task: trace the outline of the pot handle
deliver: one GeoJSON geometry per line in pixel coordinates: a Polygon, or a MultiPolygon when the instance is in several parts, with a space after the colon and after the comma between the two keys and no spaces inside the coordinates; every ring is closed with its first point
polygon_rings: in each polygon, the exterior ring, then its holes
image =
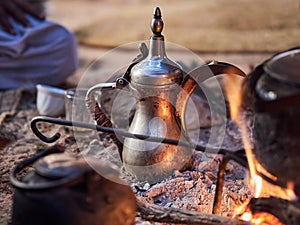
{"type": "Polygon", "coordinates": [[[176,113],[181,123],[181,125],[184,131],[186,131],[187,130],[184,119],[185,109],[186,111],[186,105],[190,96],[194,90],[198,87],[198,84],[203,82],[213,76],[216,76],[222,74],[227,74],[238,75],[244,77],[246,77],[246,75],[242,70],[235,66],[231,64],[223,62],[212,61],[199,67],[194,70],[189,74],[186,75],[182,83],[181,88],[182,88],[179,94],[177,99],[176,106],[177,111],[176,113]],[[197,81],[196,81],[193,77],[198,77],[201,79],[197,81]]]}
{"type": "MultiPolygon", "coordinates": [[[[121,88],[127,85],[127,84],[125,79],[121,77],[114,83],[101,83],[94,86],[89,89],[86,95],[86,106],[93,117],[94,120],[96,121],[97,125],[105,127],[112,128],[113,127],[113,123],[111,121],[103,111],[100,106],[96,100],[94,95],[96,91],[103,90],[113,90],[117,88],[121,88]]],[[[115,133],[109,133],[108,135],[116,145],[117,145],[119,154],[122,161],[122,153],[123,145],[122,143],[118,138],[115,133]]]]}
{"type": "Polygon", "coordinates": [[[95,96],[95,92],[98,91],[107,90],[111,90],[116,89],[116,83],[100,83],[90,88],[87,92],[85,100],[86,102],[86,106],[93,118],[97,123],[98,125],[106,127],[112,127],[112,123],[105,114],[101,108],[96,100],[95,96]]]}
{"type": "MultiPolygon", "coordinates": [[[[140,43],[139,48],[139,49],[141,53],[135,58],[134,58],[123,76],[118,78],[115,83],[101,83],[94,86],[89,89],[86,95],[86,105],[87,107],[94,119],[97,123],[97,125],[109,128],[112,128],[113,126],[112,122],[110,120],[103,111],[95,99],[94,94],[97,90],[110,90],[117,89],[115,88],[121,89],[125,87],[129,84],[130,80],[130,76],[131,70],[136,64],[140,62],[147,57],[149,51],[145,43],[140,43]]],[[[123,146],[122,142],[118,139],[115,133],[109,133],[109,135],[108,135],[117,146],[121,160],[122,160],[122,154],[123,146]]]]}
{"type": "Polygon", "coordinates": [[[20,189],[33,191],[36,190],[45,190],[65,187],[80,181],[83,179],[83,175],[82,171],[79,171],[71,175],[53,182],[49,183],[42,183],[38,184],[30,183],[25,183],[17,179],[17,174],[21,171],[27,167],[31,165],[39,159],[45,156],[56,153],[64,153],[62,152],[64,151],[57,147],[52,147],[52,148],[45,150],[42,151],[36,154],[29,158],[25,159],[17,164],[18,165],[14,166],[10,174],[10,181],[13,186],[20,189]]]}

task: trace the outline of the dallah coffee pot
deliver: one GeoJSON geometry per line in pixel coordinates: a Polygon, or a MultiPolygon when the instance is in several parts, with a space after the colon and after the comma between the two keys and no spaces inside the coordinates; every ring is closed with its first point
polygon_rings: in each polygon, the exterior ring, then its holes
{"type": "MultiPolygon", "coordinates": [[[[199,83],[204,81],[213,75],[224,74],[235,74],[243,76],[245,75],[241,70],[234,66],[227,63],[215,62],[209,63],[199,67],[190,74],[186,74],[178,63],[168,58],[165,48],[164,36],[162,34],[164,24],[161,18],[161,10],[157,7],[154,11],[151,27],[153,34],[150,39],[149,51],[144,43],[140,45],[141,55],[135,59],[129,67],[125,75],[119,78],[113,83],[106,83],[98,84],[89,89],[87,96],[88,101],[94,98],[94,91],[112,89],[121,89],[126,87],[136,99],[136,107],[134,116],[129,128],[129,132],[138,134],[154,136],[184,141],[189,141],[184,120],[184,115],[187,101],[199,83]],[[198,77],[197,81],[193,78],[194,74],[198,77]]],[[[144,140],[139,140],[131,138],[126,138],[121,145],[120,154],[126,170],[136,177],[139,181],[146,181],[150,183],[154,183],[159,181],[170,175],[173,171],[182,169],[190,159],[193,149],[185,147],[159,143],[148,142],[144,140]]],[[[94,111],[94,105],[92,105],[90,110],[94,111]]]]}

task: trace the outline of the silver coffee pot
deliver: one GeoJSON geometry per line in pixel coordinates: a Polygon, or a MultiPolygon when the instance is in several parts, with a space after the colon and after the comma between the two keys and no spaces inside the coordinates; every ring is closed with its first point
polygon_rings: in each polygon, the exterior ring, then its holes
{"type": "MultiPolygon", "coordinates": [[[[209,78],[213,75],[224,74],[234,74],[246,76],[241,70],[234,66],[227,63],[215,62],[209,63],[199,67],[190,74],[186,74],[178,63],[170,59],[166,54],[164,38],[162,32],[164,25],[161,15],[160,9],[156,6],[151,24],[151,28],[153,33],[150,39],[149,51],[144,43],[140,44],[141,55],[135,59],[129,67],[125,75],[119,78],[113,83],[106,83],[98,84],[90,88],[87,94],[87,99],[92,99],[95,92],[99,90],[116,89],[128,88],[136,100],[136,110],[129,128],[129,132],[136,134],[147,135],[184,141],[190,141],[187,134],[184,116],[187,101],[199,83],[209,78]],[[195,74],[198,77],[197,82],[193,78],[195,74]]],[[[125,138],[120,154],[124,164],[125,169],[141,181],[146,181],[150,183],[154,183],[159,181],[170,175],[173,171],[182,169],[190,159],[192,154],[193,149],[191,148],[160,143],[156,143],[130,138],[125,138]]]]}

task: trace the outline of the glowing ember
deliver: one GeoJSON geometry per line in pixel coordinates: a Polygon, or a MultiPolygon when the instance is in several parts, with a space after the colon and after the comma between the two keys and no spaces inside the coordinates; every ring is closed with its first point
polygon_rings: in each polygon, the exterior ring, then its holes
{"type": "Polygon", "coordinates": [[[253,215],[249,212],[245,212],[241,217],[241,219],[245,221],[250,222],[250,224],[255,225],[283,225],[278,218],[271,214],[266,212],[262,212],[256,213],[253,215]]]}
{"type": "Polygon", "coordinates": [[[254,224],[267,225],[283,225],[278,218],[271,214],[266,212],[261,212],[253,215],[252,222],[253,220],[254,224]]]}
{"type": "Polygon", "coordinates": [[[250,207],[251,203],[248,201],[236,209],[236,212],[239,212],[239,214],[236,214],[234,217],[244,221],[249,222],[249,225],[284,225],[277,217],[270,213],[266,212],[254,212],[256,213],[251,212],[250,207]]]}
{"type": "Polygon", "coordinates": [[[252,218],[252,214],[248,212],[245,212],[241,217],[241,219],[245,221],[250,222],[252,218]]]}

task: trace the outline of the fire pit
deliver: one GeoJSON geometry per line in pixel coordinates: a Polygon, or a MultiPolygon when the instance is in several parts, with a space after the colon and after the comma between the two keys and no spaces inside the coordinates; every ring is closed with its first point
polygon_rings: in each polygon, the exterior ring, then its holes
{"type": "MultiPolygon", "coordinates": [[[[148,142],[161,144],[169,149],[178,148],[195,150],[190,156],[191,160],[183,166],[173,168],[154,181],[147,170],[147,176],[142,175],[142,180],[133,178],[132,173],[137,174],[135,170],[123,170],[123,176],[130,184],[137,200],[137,224],[143,224],[140,218],[149,221],[165,223],[213,225],[218,224],[238,225],[247,224],[300,224],[300,207],[297,197],[298,182],[294,172],[285,177],[278,168],[273,168],[272,160],[265,159],[273,151],[264,147],[264,139],[269,137],[267,128],[260,140],[260,128],[266,128],[267,123],[263,124],[266,114],[258,115],[256,113],[267,112],[270,104],[274,106],[277,102],[267,103],[267,108],[256,107],[257,100],[252,97],[257,97],[253,92],[253,84],[258,80],[257,71],[263,71],[260,65],[243,83],[243,90],[225,87],[230,105],[232,118],[237,122],[238,128],[229,118],[226,122],[226,134],[227,146],[225,141],[223,146],[217,149],[203,144],[209,135],[209,129],[205,129],[200,132],[198,143],[193,143],[185,135],[183,139],[179,139],[178,135],[162,137],[149,134],[112,128],[112,124],[108,117],[103,113],[98,103],[89,102],[91,110],[94,114],[98,125],[81,123],[46,117],[37,117],[32,120],[31,126],[34,133],[42,140],[49,143],[56,141],[60,137],[58,133],[49,138],[41,133],[37,125],[41,122],[92,129],[106,133],[105,137],[101,134],[100,139],[108,139],[115,144],[110,143],[110,147],[102,150],[98,148],[100,145],[97,140],[90,140],[85,153],[107,159],[113,154],[122,158],[122,144],[115,134],[142,143],[148,142]],[[251,112],[243,112],[243,117],[236,113],[240,110],[242,102],[246,101],[253,103],[250,108],[251,112]],[[241,139],[243,139],[244,148],[233,148],[229,145],[235,140],[228,141],[229,136],[239,142],[238,147],[242,146],[241,139]],[[244,183],[245,175],[249,168],[251,184],[250,188],[244,183]],[[241,102],[236,99],[232,100],[230,96],[240,96],[241,92],[245,93],[241,102]],[[250,139],[249,135],[254,130],[254,140],[250,139]],[[271,189],[262,191],[261,186],[271,189]],[[237,93],[228,93],[233,90],[237,93]]],[[[164,105],[164,109],[172,106],[159,99],[154,98],[149,102],[159,108],[159,104],[164,105]]],[[[225,70],[217,70],[219,63],[213,62],[206,65],[211,68],[213,74],[220,74],[225,70]]],[[[172,75],[168,82],[183,82],[177,69],[172,75]]],[[[123,88],[124,82],[131,82],[127,73],[120,79],[115,83],[123,88]]],[[[224,67],[233,69],[224,72],[239,72],[238,68],[227,64],[220,64],[224,67]]],[[[193,85],[187,85],[186,92],[194,92],[193,85]]],[[[155,28],[153,33],[161,39],[160,30],[155,28]]],[[[182,84],[193,84],[193,79],[185,79],[182,84]]],[[[133,62],[132,66],[144,59],[143,51],[140,59],[133,62]]],[[[152,74],[146,79],[156,84],[152,74]]],[[[281,121],[283,128],[287,126],[286,121],[281,121]]],[[[184,124],[177,127],[181,133],[184,124]]],[[[156,162],[156,158],[151,155],[150,159],[156,162]]],[[[160,13],[156,11],[155,16],[159,17],[160,13]]],[[[185,96],[181,96],[180,100],[184,101],[185,96]]],[[[156,115],[160,115],[161,111],[157,110],[156,115]]],[[[287,135],[287,139],[298,136],[291,136],[287,135]]],[[[136,81],[141,81],[139,77],[135,77],[136,81]]],[[[145,102],[145,98],[137,100],[145,102]]],[[[174,113],[172,108],[168,113],[174,113]]],[[[291,157],[287,153],[286,158],[291,157]]],[[[129,68],[126,72],[131,72],[129,68]]],[[[273,95],[268,95],[271,99],[273,95]]]]}

